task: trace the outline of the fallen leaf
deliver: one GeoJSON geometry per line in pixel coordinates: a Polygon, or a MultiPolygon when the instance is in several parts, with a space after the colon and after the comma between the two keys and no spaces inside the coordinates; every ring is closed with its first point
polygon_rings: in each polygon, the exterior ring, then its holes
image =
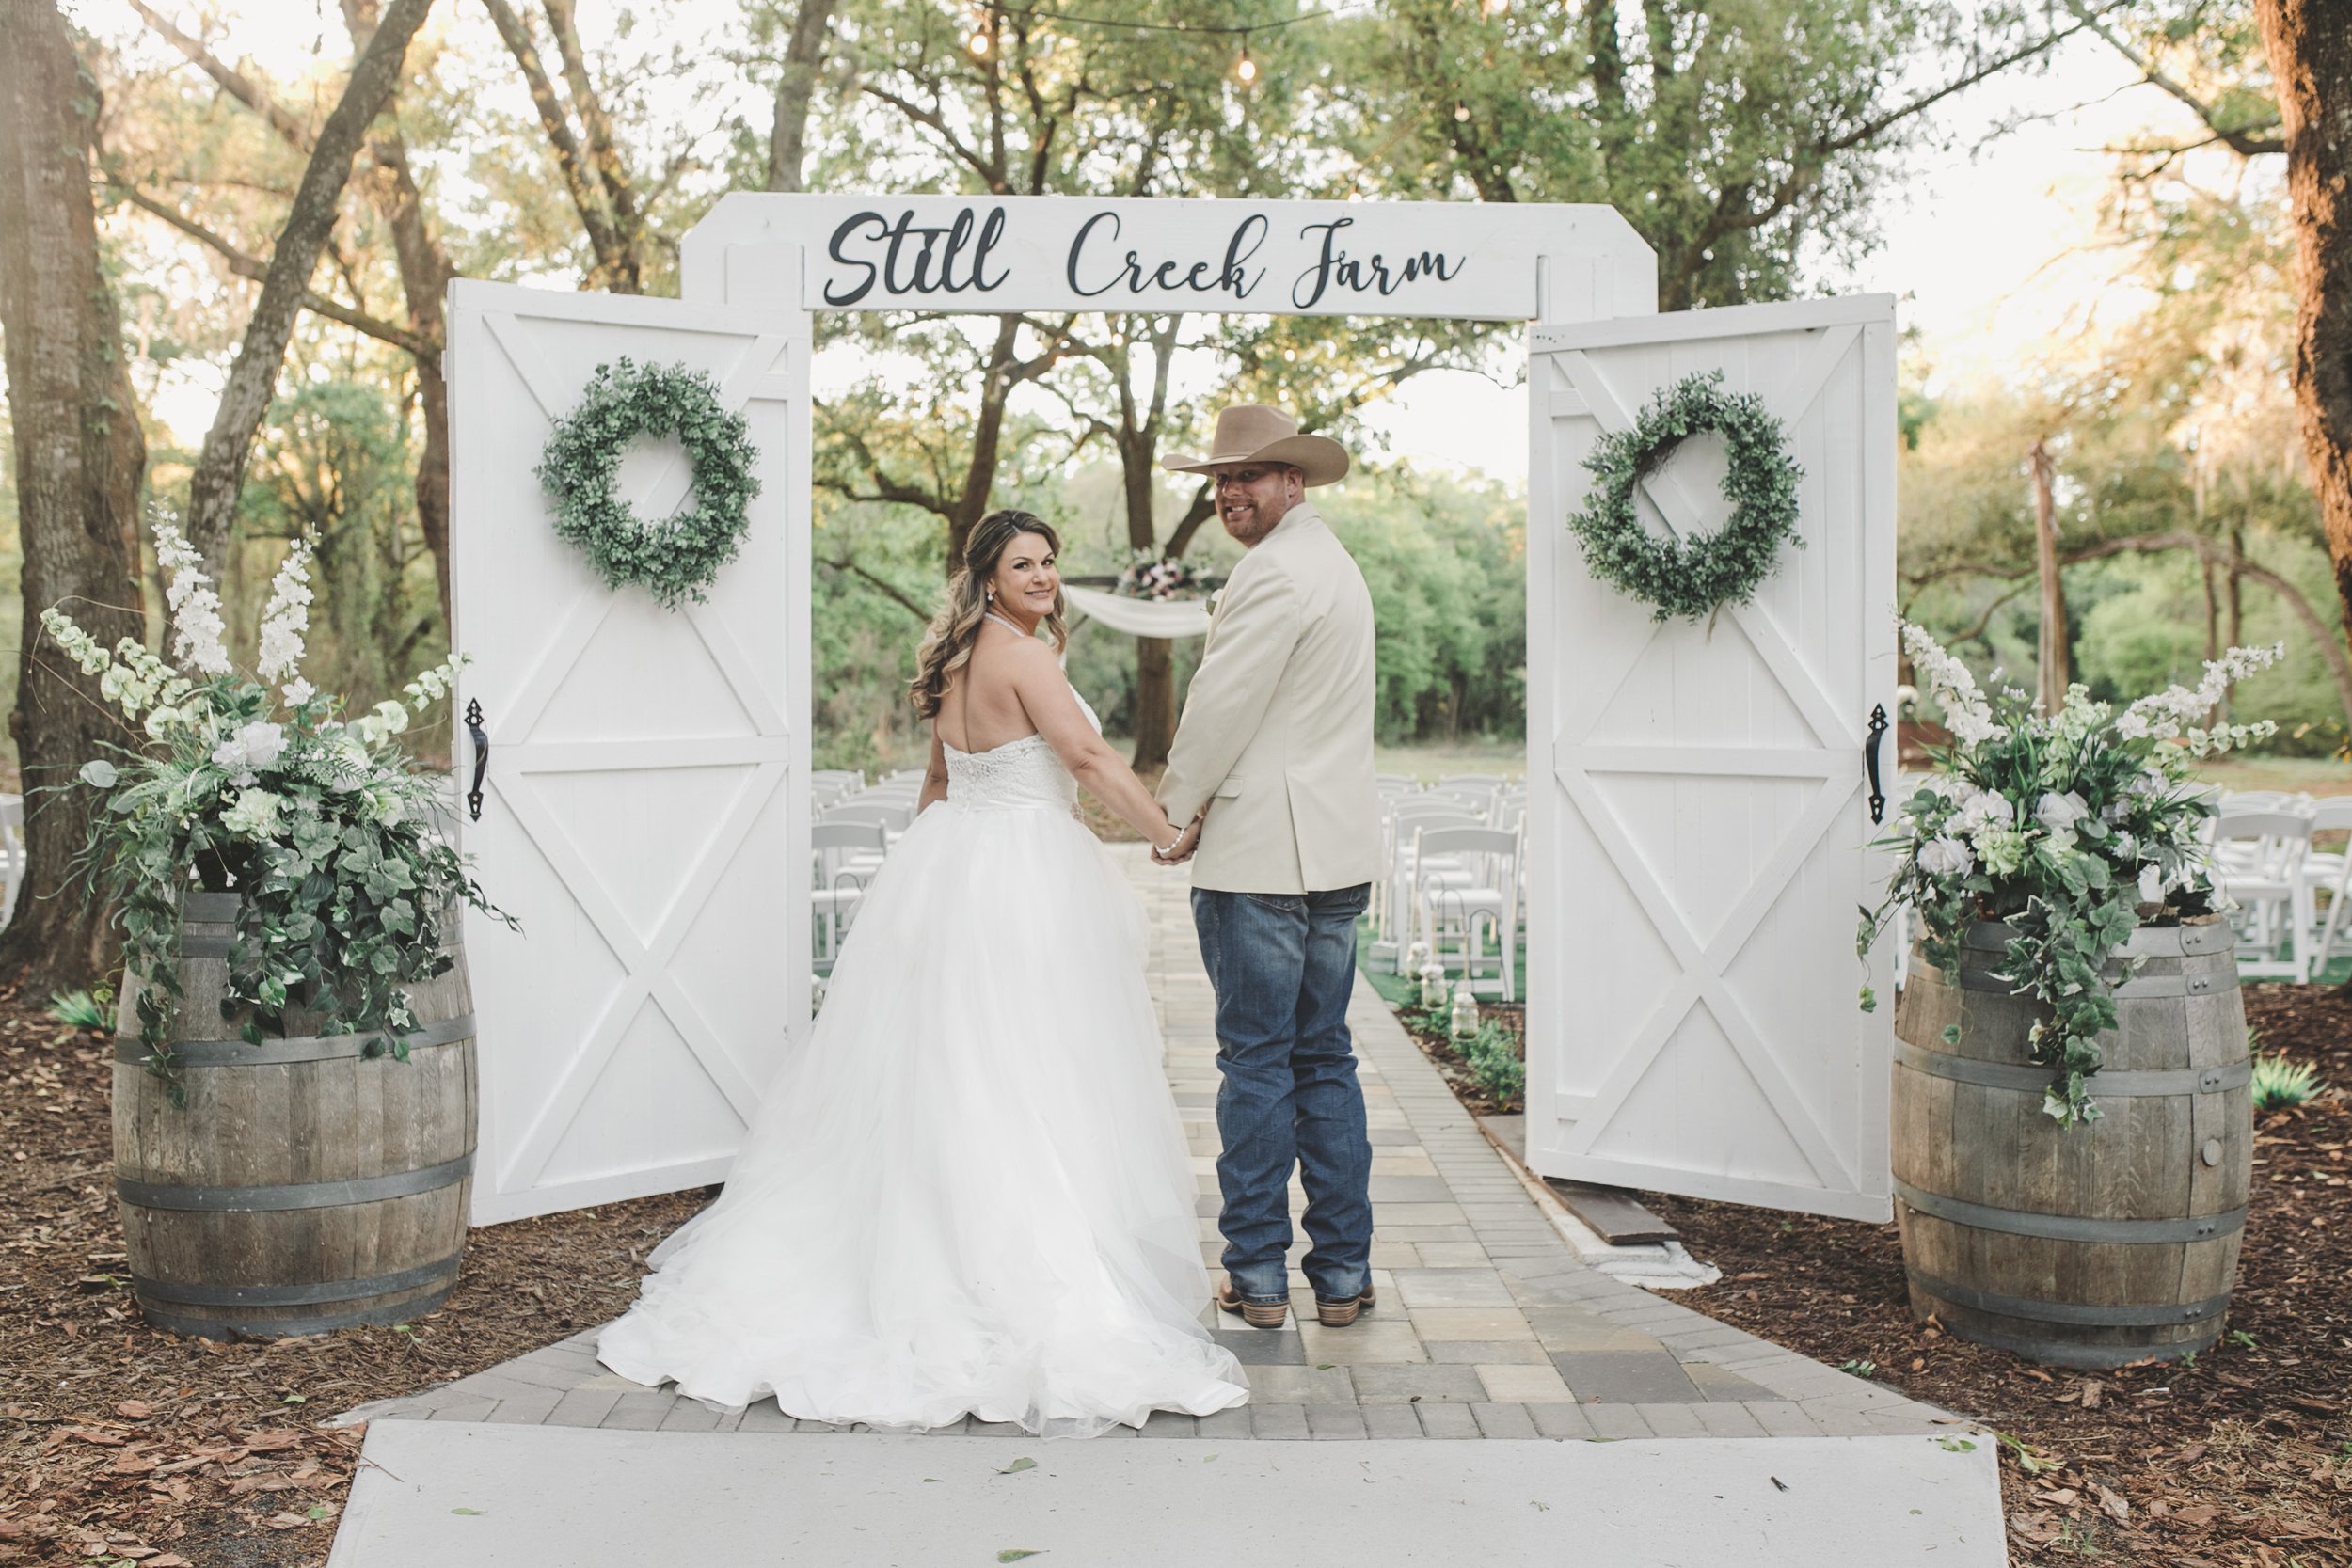
{"type": "Polygon", "coordinates": [[[2207,1504],[2199,1504],[2174,1511],[2170,1516],[2173,1523],[2188,1527],[2201,1527],[2211,1522],[2218,1512],[2215,1506],[2207,1504]]]}
{"type": "Polygon", "coordinates": [[[1010,1465],[996,1473],[1009,1475],[1023,1472],[1036,1468],[1037,1463],[1033,1458],[1024,1456],[1015,1458],[1010,1465]]]}
{"type": "Polygon", "coordinates": [[[2127,1500],[2106,1485],[2093,1481],[2091,1487],[2102,1508],[2119,1523],[2127,1522],[2130,1512],[2130,1506],[2127,1500]]]}
{"type": "Polygon", "coordinates": [[[2195,1443],[2182,1449],[2176,1457],[2184,1465],[2193,1464],[2203,1456],[2207,1450],[2208,1445],[2204,1443],[2195,1443]]]}
{"type": "Polygon", "coordinates": [[[288,1512],[272,1515],[262,1522],[269,1528],[281,1530],[307,1527],[311,1522],[304,1516],[288,1512]]]}
{"type": "Polygon", "coordinates": [[[143,1568],[194,1568],[189,1560],[176,1553],[167,1553],[146,1560],[143,1568]]]}
{"type": "Polygon", "coordinates": [[[1042,1554],[1041,1549],[1009,1548],[998,1551],[996,1560],[998,1563],[1009,1563],[1042,1554]]]}
{"type": "Polygon", "coordinates": [[[151,1415],[151,1407],[143,1402],[133,1400],[126,1400],[116,1405],[116,1414],[129,1419],[144,1420],[151,1415]]]}
{"type": "Polygon", "coordinates": [[[262,1433],[243,1440],[245,1446],[249,1451],[257,1453],[278,1451],[300,1446],[304,1435],[295,1432],[281,1430],[262,1433]]]}
{"type": "Polygon", "coordinates": [[[127,1442],[127,1438],[120,1433],[87,1428],[69,1428],[64,1434],[70,1438],[75,1438],[100,1446],[120,1446],[127,1442]]]}
{"type": "Polygon", "coordinates": [[[2103,1401],[2103,1386],[2097,1379],[2084,1381],[2081,1395],[2082,1408],[2089,1409],[2100,1408],[2103,1401]]]}

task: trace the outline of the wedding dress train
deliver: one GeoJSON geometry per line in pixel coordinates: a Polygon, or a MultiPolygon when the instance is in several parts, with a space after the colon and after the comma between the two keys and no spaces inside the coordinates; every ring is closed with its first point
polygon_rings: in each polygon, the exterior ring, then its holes
{"type": "Polygon", "coordinates": [[[1248,1399],[1240,1366],[1199,1323],[1208,1287],[1197,1232],[1194,1174],[1162,1068],[1159,1031],[1145,983],[1145,917],[1121,871],[1074,816],[1075,785],[1041,736],[975,754],[946,749],[950,796],[919,815],[871,882],[810,1038],[769,1088],[721,1197],[657,1247],[636,1305],[600,1334],[598,1357],[621,1376],[733,1407],[771,1394],[799,1418],[911,1430],[976,1417],[1047,1435],[1091,1435],[1162,1409],[1204,1415],[1248,1399]]]}

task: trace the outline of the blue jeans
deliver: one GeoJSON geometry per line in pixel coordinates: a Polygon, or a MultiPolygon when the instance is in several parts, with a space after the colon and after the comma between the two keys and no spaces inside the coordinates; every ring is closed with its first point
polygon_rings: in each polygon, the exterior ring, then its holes
{"type": "Polygon", "coordinates": [[[1192,890],[1193,908],[1202,956],[1214,990],[1221,1084],[1216,1107],[1223,1148],[1216,1164],[1222,1196],[1223,1261],[1237,1294],[1261,1303],[1288,1300],[1286,1254],[1292,1239],[1286,1187],[1295,1164],[1308,1199],[1303,1223],[1311,1243],[1302,1267],[1317,1298],[1351,1300],[1367,1289],[1373,1222],[1368,1190],[1371,1159],[1364,1103],[1344,1017],[1355,980],[1356,921],[1368,903],[1369,884],[1345,889],[1299,895],[1192,890]]]}

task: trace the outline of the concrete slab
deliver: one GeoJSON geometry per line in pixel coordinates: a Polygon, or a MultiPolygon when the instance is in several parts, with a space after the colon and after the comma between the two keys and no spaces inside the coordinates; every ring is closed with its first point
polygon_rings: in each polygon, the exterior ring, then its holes
{"type": "Polygon", "coordinates": [[[1200,1521],[1215,1519],[1216,1539],[1248,1542],[1252,1560],[1518,1564],[1588,1560],[1620,1568],[1732,1562],[1750,1568],[1814,1568],[1825,1561],[1994,1568],[2005,1562],[1994,1447],[1989,1441],[1901,1437],[1574,1441],[1494,1437],[1470,1447],[1343,1439],[1295,1443],[1060,1443],[978,1437],[953,1443],[878,1434],[811,1436],[783,1444],[742,1433],[644,1433],[386,1419],[373,1423],[328,1568],[546,1568],[698,1561],[886,1568],[997,1561],[1006,1551],[1047,1552],[1057,1568],[1197,1568],[1203,1556],[1200,1521]]]}

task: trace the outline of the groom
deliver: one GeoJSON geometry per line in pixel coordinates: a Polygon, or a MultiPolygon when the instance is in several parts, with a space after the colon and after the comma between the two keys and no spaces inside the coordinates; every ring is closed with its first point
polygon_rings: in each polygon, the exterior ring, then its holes
{"type": "Polygon", "coordinates": [[[1219,518],[1247,551],[1219,596],[1157,796],[1172,822],[1191,824],[1162,860],[1170,864],[1195,855],[1192,900],[1202,957],[1216,998],[1224,1283],[1217,1305],[1261,1329],[1281,1326],[1289,1306],[1287,1184],[1294,1164],[1300,1169],[1311,1248],[1302,1262],[1322,1324],[1343,1327],[1372,1307],[1370,1142],[1345,1013],[1355,980],[1356,925],[1377,868],[1379,835],[1374,777],[1375,639],[1372,603],[1360,571],[1304,494],[1348,472],[1348,453],[1328,437],[1298,435],[1294,419],[1267,405],[1237,405],[1220,411],[1209,457],[1166,461],[1170,471],[1213,475],[1219,518]]]}

